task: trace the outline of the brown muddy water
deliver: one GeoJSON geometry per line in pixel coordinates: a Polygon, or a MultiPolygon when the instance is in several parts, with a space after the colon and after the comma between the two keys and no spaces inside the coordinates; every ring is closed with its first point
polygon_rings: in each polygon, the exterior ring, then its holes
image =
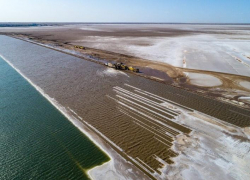
{"type": "Polygon", "coordinates": [[[68,110],[72,110],[79,120],[88,124],[96,130],[97,134],[101,134],[104,139],[112,141],[112,146],[121,154],[125,157],[131,157],[135,165],[152,173],[156,172],[160,173],[158,169],[163,166],[158,157],[168,163],[172,163],[172,157],[178,156],[171,148],[174,138],[181,133],[189,133],[191,130],[182,124],[178,124],[175,120],[179,115],[171,105],[172,104],[189,111],[196,110],[219,119],[240,127],[245,127],[250,126],[250,112],[232,105],[217,101],[177,88],[161,83],[140,77],[132,74],[128,74],[105,67],[98,64],[55,51],[33,44],[5,36],[0,36],[0,53],[8,60],[35,84],[41,88],[47,94],[68,110]],[[167,103],[170,106],[162,106],[167,103]]]}

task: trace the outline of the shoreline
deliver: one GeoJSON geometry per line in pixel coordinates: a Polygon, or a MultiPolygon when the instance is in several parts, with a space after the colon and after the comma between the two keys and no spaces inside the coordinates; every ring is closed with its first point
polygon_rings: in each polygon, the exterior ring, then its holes
{"type": "MultiPolygon", "coordinates": [[[[27,77],[18,69],[8,60],[2,55],[0,53],[0,57],[18,73],[26,80],[27,80],[29,84],[33,87],[45,98],[72,123],[75,127],[79,130],[90,139],[90,141],[94,144],[110,158],[110,160],[92,168],[87,170],[87,174],[91,179],[95,180],[93,176],[94,176],[95,172],[96,169],[103,168],[103,166],[106,171],[109,171],[114,164],[115,156],[117,159],[117,155],[120,159],[118,160],[122,160],[129,164],[131,164],[127,161],[118,153],[110,147],[107,146],[110,146],[106,143],[101,139],[100,139],[99,135],[94,132],[88,127],[74,117],[75,116],[70,115],[65,107],[59,104],[56,100],[52,98],[47,94],[38,86],[34,83],[27,77]]],[[[139,171],[139,169],[134,167],[133,166],[135,165],[132,165],[131,168],[134,168],[135,171],[139,171]]],[[[142,172],[141,172],[141,173],[145,174],[142,172]]]]}

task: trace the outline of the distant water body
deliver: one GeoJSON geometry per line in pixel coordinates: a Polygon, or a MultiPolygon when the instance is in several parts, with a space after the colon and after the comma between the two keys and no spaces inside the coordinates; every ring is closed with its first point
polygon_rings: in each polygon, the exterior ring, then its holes
{"type": "Polygon", "coordinates": [[[56,22],[52,23],[45,23],[47,22],[41,23],[35,23],[37,22],[29,23],[1,23],[0,21],[0,27],[32,27],[49,26],[55,26],[72,25],[90,25],[107,24],[105,25],[112,24],[110,25],[117,24],[128,24],[126,25],[132,24],[136,25],[147,24],[163,24],[161,25],[168,24],[172,24],[189,25],[250,25],[249,23],[180,23],[156,22],[82,22],[72,23],[68,22],[60,23],[56,22]]]}
{"type": "Polygon", "coordinates": [[[74,126],[52,105],[32,86],[8,64],[4,60],[0,58],[0,179],[9,180],[15,179],[19,180],[38,179],[66,180],[70,179],[74,180],[81,179],[90,179],[87,175],[87,170],[93,167],[102,164],[110,159],[99,149],[83,134],[74,126]]]}

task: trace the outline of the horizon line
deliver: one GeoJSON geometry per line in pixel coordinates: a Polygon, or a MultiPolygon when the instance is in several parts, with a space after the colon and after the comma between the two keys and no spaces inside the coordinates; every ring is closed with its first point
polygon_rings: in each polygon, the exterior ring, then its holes
{"type": "Polygon", "coordinates": [[[55,23],[62,24],[202,24],[215,25],[219,24],[220,25],[224,24],[227,25],[250,25],[250,21],[249,23],[204,23],[198,22],[194,23],[184,22],[61,22],[49,22],[43,21],[39,22],[33,21],[35,22],[26,22],[22,21],[24,22],[0,22],[0,24],[57,24],[55,23]]]}

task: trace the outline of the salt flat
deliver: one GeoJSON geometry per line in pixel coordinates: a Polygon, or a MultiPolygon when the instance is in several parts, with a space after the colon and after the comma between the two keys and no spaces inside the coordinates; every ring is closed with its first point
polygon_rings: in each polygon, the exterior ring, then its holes
{"type": "MultiPolygon", "coordinates": [[[[250,30],[229,30],[223,31],[221,26],[217,26],[218,30],[205,30],[200,28],[208,28],[205,25],[200,27],[194,26],[191,31],[194,33],[175,36],[168,36],[167,31],[148,30],[147,33],[159,33],[159,36],[138,37],[130,36],[87,36],[75,41],[77,43],[94,48],[116,52],[130,55],[154,61],[158,61],[170,64],[174,66],[193,69],[213,71],[250,76],[250,30]]],[[[181,31],[183,27],[175,25],[173,28],[181,31]]],[[[139,31],[146,32],[141,29],[139,31]]],[[[172,28],[171,31],[175,31],[172,28]]]]}

